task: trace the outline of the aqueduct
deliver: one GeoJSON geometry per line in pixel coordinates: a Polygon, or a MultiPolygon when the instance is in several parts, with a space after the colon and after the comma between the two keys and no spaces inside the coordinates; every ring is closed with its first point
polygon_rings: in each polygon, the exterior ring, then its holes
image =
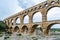
{"type": "MultiPolygon", "coordinates": [[[[60,7],[60,0],[48,0],[46,1],[32,7],[22,11],[16,14],[9,17],[5,19],[4,18],[4,22],[10,27],[8,28],[13,30],[12,31],[16,29],[19,29],[22,34],[26,29],[28,34],[29,32],[30,34],[34,32],[35,28],[39,25],[41,25],[42,31],[43,34],[46,35],[49,33],[49,30],[52,25],[56,24],[60,24],[60,20],[47,21],[47,13],[51,8],[56,7],[60,7]],[[41,12],[42,16],[42,22],[33,22],[33,15],[37,12],[41,12]],[[24,18],[27,14],[29,18],[29,23],[25,24],[24,23],[24,18]],[[16,21],[19,17],[20,19],[21,24],[20,22],[20,24],[16,25],[16,21]]],[[[38,20],[39,20],[39,19],[38,18],[38,20]]]]}

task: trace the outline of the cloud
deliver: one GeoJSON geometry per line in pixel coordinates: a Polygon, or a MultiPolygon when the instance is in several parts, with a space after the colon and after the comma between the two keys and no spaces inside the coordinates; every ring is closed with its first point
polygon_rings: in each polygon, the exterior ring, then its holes
{"type": "Polygon", "coordinates": [[[60,24],[56,24],[51,27],[52,28],[60,28],[60,24]]]}
{"type": "Polygon", "coordinates": [[[0,19],[4,20],[3,19],[17,13],[18,12],[24,9],[18,5],[18,1],[16,0],[0,0],[0,16],[1,18],[0,19]]]}
{"type": "MultiPolygon", "coordinates": [[[[29,7],[36,5],[47,0],[18,0],[19,4],[19,6],[25,9],[29,8],[29,7]]],[[[38,14],[34,16],[33,20],[34,20],[35,23],[37,21],[39,22],[42,21],[42,16],[38,14]],[[38,18],[40,19],[38,20],[38,18]],[[39,17],[37,18],[37,17],[39,17]],[[39,16],[40,16],[40,17],[39,16]]],[[[28,22],[28,16],[25,17],[24,22],[26,22],[27,23],[28,22]],[[26,20],[27,20],[27,21],[26,20]]]]}
{"type": "Polygon", "coordinates": [[[42,2],[46,1],[48,0],[33,0],[35,4],[38,4],[42,2]]]}
{"type": "MultiPolygon", "coordinates": [[[[2,19],[3,21],[3,19],[15,14],[18,12],[20,12],[20,11],[28,8],[37,4],[43,2],[40,0],[0,0],[0,19],[2,19]]],[[[45,0],[43,0],[43,1],[44,1],[45,0]]]]}
{"type": "Polygon", "coordinates": [[[38,4],[44,1],[47,1],[45,0],[18,0],[20,6],[25,9],[38,4]]]}

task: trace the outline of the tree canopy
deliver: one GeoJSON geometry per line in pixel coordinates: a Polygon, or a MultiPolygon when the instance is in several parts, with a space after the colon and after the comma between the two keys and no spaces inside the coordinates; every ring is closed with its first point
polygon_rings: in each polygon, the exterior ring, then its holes
{"type": "Polygon", "coordinates": [[[0,21],[0,32],[5,32],[8,27],[3,21],[0,21]]]}

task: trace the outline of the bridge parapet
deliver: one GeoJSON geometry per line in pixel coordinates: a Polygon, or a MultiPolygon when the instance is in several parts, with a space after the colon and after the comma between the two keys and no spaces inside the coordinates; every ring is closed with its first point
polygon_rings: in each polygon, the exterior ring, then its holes
{"type": "Polygon", "coordinates": [[[49,2],[54,1],[56,2],[60,0],[48,0],[49,2]]]}

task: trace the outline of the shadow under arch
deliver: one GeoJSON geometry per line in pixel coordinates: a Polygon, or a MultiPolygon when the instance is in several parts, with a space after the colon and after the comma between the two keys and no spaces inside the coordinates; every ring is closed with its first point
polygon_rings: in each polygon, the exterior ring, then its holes
{"type": "Polygon", "coordinates": [[[8,21],[8,25],[10,25],[9,20],[8,21]]]}
{"type": "Polygon", "coordinates": [[[34,25],[33,25],[31,29],[31,33],[34,33],[36,29],[38,32],[38,30],[42,32],[42,29],[40,25],[36,24],[34,25]]]}
{"type": "Polygon", "coordinates": [[[15,26],[14,31],[15,32],[19,31],[19,27],[17,26],[15,26]]]}
{"type": "Polygon", "coordinates": [[[49,25],[48,26],[46,30],[46,34],[49,34],[49,31],[52,26],[58,24],[60,24],[60,23],[53,23],[49,25]]]}
{"type": "Polygon", "coordinates": [[[9,31],[12,32],[13,30],[12,31],[13,27],[11,27],[13,26],[9,27],[9,31]]]}
{"type": "Polygon", "coordinates": [[[10,29],[13,29],[13,27],[10,27],[10,29]]]}
{"type": "Polygon", "coordinates": [[[15,25],[13,23],[15,22],[13,21],[15,20],[11,19],[11,25],[15,25]]]}
{"type": "Polygon", "coordinates": [[[28,30],[28,27],[25,25],[24,25],[21,30],[23,31],[21,32],[26,32],[27,34],[28,30]]]}

